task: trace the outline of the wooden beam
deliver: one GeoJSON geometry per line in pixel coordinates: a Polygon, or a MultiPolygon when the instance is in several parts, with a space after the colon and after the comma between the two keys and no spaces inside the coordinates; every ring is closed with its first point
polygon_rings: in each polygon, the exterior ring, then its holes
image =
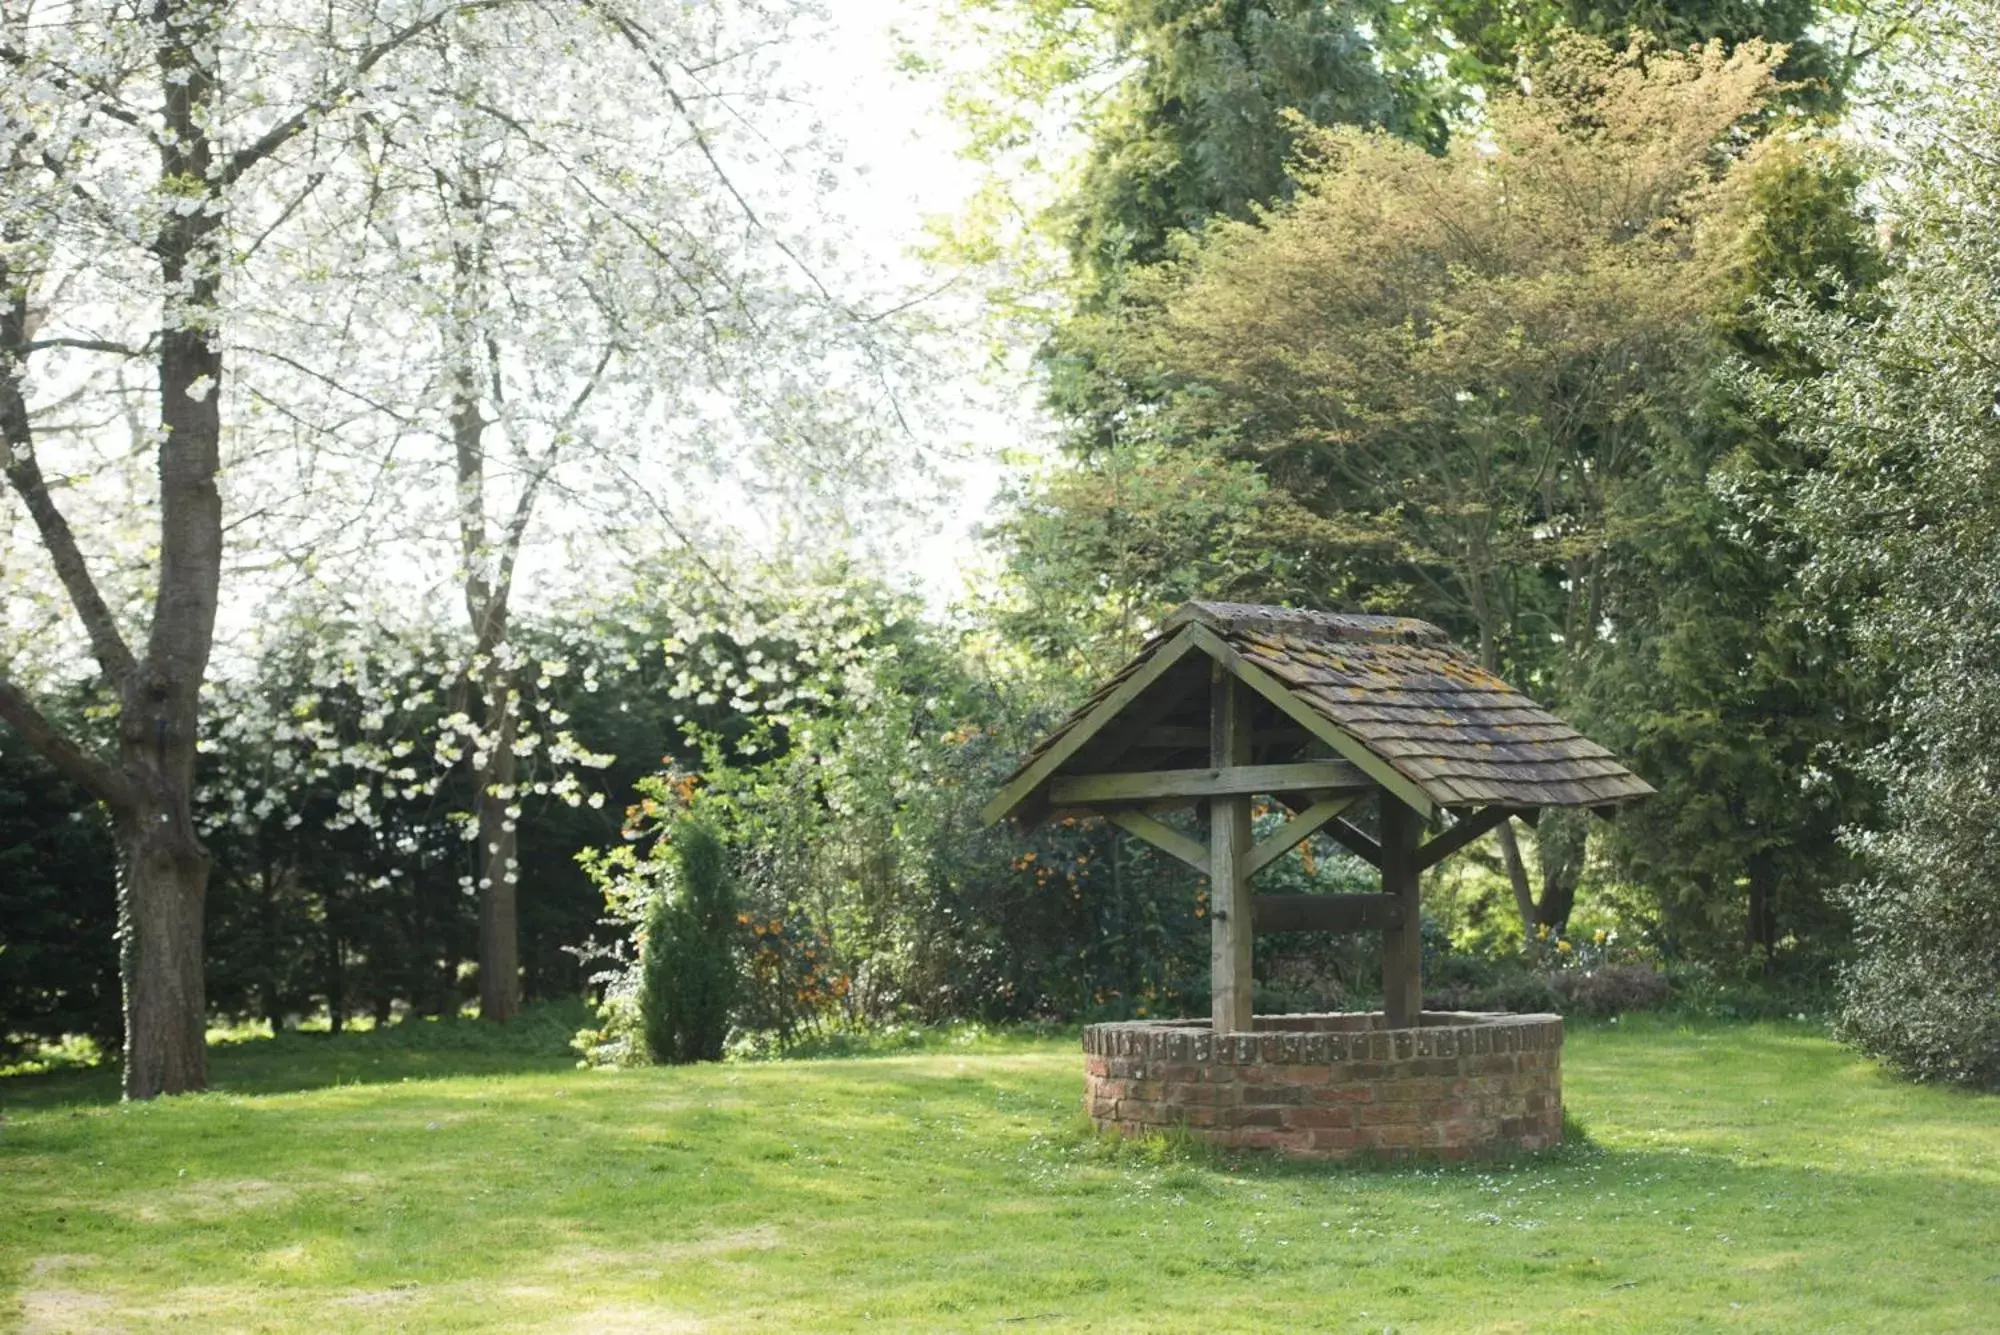
{"type": "Polygon", "coordinates": [[[1198,769],[1064,776],[1050,780],[1049,799],[1058,807],[1097,802],[1134,802],[1165,798],[1218,797],[1264,793],[1335,790],[1359,792],[1373,785],[1359,768],[1345,761],[1335,760],[1259,766],[1246,764],[1198,769]]]}
{"type": "Polygon", "coordinates": [[[1130,833],[1206,874],[1210,872],[1209,850],[1198,841],[1136,809],[1119,809],[1104,813],[1107,820],[1130,833]]]}
{"type": "Polygon", "coordinates": [[[1377,784],[1388,790],[1427,820],[1436,808],[1424,791],[1361,742],[1325,718],[1289,688],[1253,664],[1208,627],[1192,622],[1183,633],[1196,637],[1196,643],[1214,659],[1224,664],[1242,681],[1344,757],[1358,766],[1377,784]]]}
{"type": "Polygon", "coordinates": [[[1252,897],[1254,926],[1257,933],[1301,931],[1354,932],[1391,929],[1401,924],[1404,905],[1391,895],[1369,894],[1260,894],[1252,897]]]}
{"type": "Polygon", "coordinates": [[[1278,830],[1254,844],[1247,863],[1247,875],[1254,876],[1273,861],[1290,851],[1360,799],[1358,794],[1342,794],[1322,799],[1303,812],[1289,818],[1278,830]]]}
{"type": "Polygon", "coordinates": [[[1415,858],[1420,819],[1415,811],[1385,795],[1380,806],[1382,891],[1402,905],[1400,922],[1383,933],[1383,984],[1385,1017],[1388,1028],[1411,1028],[1419,1024],[1421,1009],[1421,926],[1418,871],[1415,858]]]}
{"type": "Polygon", "coordinates": [[[1425,871],[1502,824],[1515,812],[1509,809],[1490,806],[1463,816],[1447,830],[1423,843],[1416,851],[1417,871],[1425,871]]]}
{"type": "Polygon", "coordinates": [[[1044,753],[1003,788],[980,813],[985,824],[991,825],[1015,811],[1044,781],[1144,692],[1201,643],[1189,632],[1183,632],[1159,649],[1130,677],[1066,732],[1044,753]]]}
{"type": "Polygon", "coordinates": [[[1357,856],[1378,869],[1382,866],[1382,850],[1380,844],[1366,833],[1345,820],[1337,819],[1326,824],[1325,833],[1357,856]]]}
{"type": "MultiPolygon", "coordinates": [[[[1229,788],[1211,800],[1209,826],[1212,1028],[1216,1035],[1252,1030],[1252,919],[1247,862],[1252,849],[1251,797],[1249,789],[1229,788]]],[[[1216,772],[1225,773],[1246,769],[1251,749],[1251,694],[1219,663],[1212,669],[1210,764],[1216,772]]]]}
{"type": "MultiPolygon", "coordinates": [[[[1145,732],[1137,744],[1181,748],[1207,748],[1208,730],[1203,727],[1159,724],[1145,732]]],[[[1257,730],[1258,744],[1306,744],[1311,735],[1298,727],[1277,727],[1257,730]]]]}

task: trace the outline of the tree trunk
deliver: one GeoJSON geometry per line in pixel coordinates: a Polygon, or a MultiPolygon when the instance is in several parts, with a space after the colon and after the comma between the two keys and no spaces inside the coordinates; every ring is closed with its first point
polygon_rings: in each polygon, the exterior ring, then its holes
{"type": "MultiPolygon", "coordinates": [[[[210,653],[218,602],[223,536],[218,485],[222,356],[212,329],[220,303],[219,207],[168,211],[153,244],[170,302],[164,314],[158,353],[160,553],[152,623],[144,657],[122,684],[119,756],[131,799],[117,817],[125,866],[126,1095],[138,1099],[205,1088],[203,920],[209,860],[194,831],[191,807],[198,729],[198,696],[210,653]]],[[[156,54],[164,91],[159,171],[165,181],[201,183],[204,205],[217,198],[213,146],[206,133],[216,90],[212,50],[220,11],[162,3],[154,7],[156,54]]]]}
{"type": "Polygon", "coordinates": [[[1511,821],[1501,823],[1496,832],[1524,936],[1532,938],[1536,920],[1536,907],[1528,874],[1511,821]]]}
{"type": "Polygon", "coordinates": [[[329,1034],[337,1036],[343,1031],[348,1004],[341,938],[337,926],[341,916],[340,909],[331,894],[322,895],[323,914],[325,925],[324,961],[325,969],[324,981],[329,1019],[329,1034]]]}
{"type": "Polygon", "coordinates": [[[1583,811],[1572,809],[1545,810],[1537,830],[1537,851],[1542,873],[1543,891],[1535,912],[1536,923],[1547,925],[1553,933],[1561,934],[1567,928],[1586,861],[1591,818],[1583,811]]]}
{"type": "MultiPolygon", "coordinates": [[[[1536,907],[1532,888],[1512,820],[1502,822],[1496,831],[1506,871],[1525,939],[1532,938],[1536,919],[1536,907]]],[[[1499,674],[1498,641],[1493,624],[1493,612],[1485,593],[1483,581],[1476,578],[1468,582],[1468,594],[1477,626],[1480,664],[1487,670],[1499,674]]]]}
{"type": "Polygon", "coordinates": [[[480,1013],[483,1020],[508,1021],[520,1010],[518,926],[518,824],[510,813],[515,806],[518,762],[513,749],[515,730],[513,682],[505,672],[493,671],[487,679],[486,739],[490,747],[485,764],[475,768],[481,873],[479,883],[480,931],[480,1013]]]}
{"type": "Polygon", "coordinates": [[[281,984],[278,961],[282,958],[277,900],[279,874],[267,857],[259,871],[259,901],[260,935],[264,958],[260,971],[259,989],[261,1006],[274,1037],[283,1031],[284,999],[280,994],[281,984]]]}
{"type": "Polygon", "coordinates": [[[1750,858],[1747,867],[1748,899],[1746,917],[1746,942],[1755,951],[1760,952],[1762,965],[1768,967],[1774,958],[1776,941],[1775,880],[1769,858],[1760,853],[1750,858]]]}
{"type": "Polygon", "coordinates": [[[116,822],[121,854],[121,954],[125,1016],[124,1093],[134,1100],[198,1090],[206,1086],[203,915],[209,861],[174,814],[150,808],[116,822]]]}

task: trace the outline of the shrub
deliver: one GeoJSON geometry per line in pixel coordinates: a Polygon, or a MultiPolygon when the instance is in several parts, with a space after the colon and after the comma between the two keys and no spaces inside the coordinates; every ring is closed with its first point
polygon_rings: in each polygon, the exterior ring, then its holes
{"type": "MultiPolygon", "coordinates": [[[[2000,1090],[2000,948],[2000,896],[1986,867],[1966,858],[1957,878],[1913,876],[1907,882],[1884,879],[1849,887],[1843,891],[1859,922],[1859,955],[1844,972],[1836,1035],[1913,1077],[2000,1090]]],[[[1933,834],[1932,846],[1952,842],[1947,836],[1933,834]]],[[[1972,837],[1996,846],[2000,841],[1981,834],[1972,837]]]]}
{"type": "Polygon", "coordinates": [[[687,818],[676,825],[671,836],[675,885],[661,887],[649,907],[642,950],[638,1005],[647,1051],[657,1061],[679,1063],[721,1059],[727,1038],[736,982],[732,946],[737,927],[736,908],[722,844],[712,828],[687,818]]]}
{"type": "Polygon", "coordinates": [[[1593,969],[1564,971],[1552,975],[1550,985],[1560,1001],[1562,1013],[1601,1017],[1660,1008],[1672,994],[1667,977],[1648,962],[1607,965],[1593,969]]]}
{"type": "Polygon", "coordinates": [[[1458,952],[1445,952],[1426,962],[1423,1002],[1428,1009],[1530,1013],[1560,1013],[1563,1002],[1544,975],[1533,971],[1517,958],[1481,956],[1458,952]]]}

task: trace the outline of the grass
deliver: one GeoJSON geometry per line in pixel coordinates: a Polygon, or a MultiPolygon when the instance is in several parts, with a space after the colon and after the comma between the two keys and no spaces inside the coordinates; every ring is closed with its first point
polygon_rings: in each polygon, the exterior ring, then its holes
{"type": "Polygon", "coordinates": [[[215,1053],[216,1093],[147,1105],[111,1104],[100,1077],[57,1074],[0,1080],[0,1322],[33,1331],[155,1329],[660,1331],[915,1329],[1234,1330],[1993,1330],[2000,1319],[2000,1099],[1901,1085],[1802,1025],[1577,1027],[1565,1055],[1569,1102],[1591,1140],[1534,1160],[1473,1168],[1355,1169],[1214,1158],[1183,1144],[1112,1145],[1079,1127],[1080,1058],[1073,1039],[958,1033],[898,1053],[675,1070],[576,1071],[557,1040],[568,1019],[548,1013],[503,1036],[468,1023],[234,1044],[215,1053]]]}

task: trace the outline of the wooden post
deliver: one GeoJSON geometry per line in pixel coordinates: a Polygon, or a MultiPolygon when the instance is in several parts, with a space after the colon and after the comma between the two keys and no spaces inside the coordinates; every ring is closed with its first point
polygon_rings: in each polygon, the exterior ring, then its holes
{"type": "Polygon", "coordinates": [[[1418,814],[1384,790],[1380,795],[1381,890],[1404,905],[1400,923],[1383,934],[1383,985],[1386,1022],[1390,1028],[1416,1027],[1420,1022],[1422,998],[1419,876],[1417,861],[1418,814]]]}
{"type": "MultiPolygon", "coordinates": [[[[1240,793],[1211,798],[1209,806],[1212,1026],[1216,1034],[1247,1032],[1252,1028],[1252,912],[1248,863],[1253,851],[1250,795],[1240,793]]],[[[1251,758],[1250,712],[1255,700],[1219,663],[1211,669],[1210,764],[1218,769],[1247,765],[1251,758]]]]}

